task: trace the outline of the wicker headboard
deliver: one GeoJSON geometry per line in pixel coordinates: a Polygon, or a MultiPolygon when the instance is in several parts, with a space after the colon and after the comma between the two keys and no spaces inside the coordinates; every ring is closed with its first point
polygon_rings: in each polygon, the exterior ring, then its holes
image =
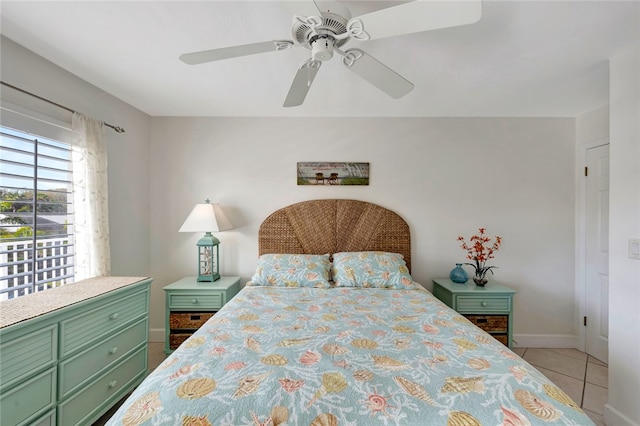
{"type": "Polygon", "coordinates": [[[299,202],[277,210],[265,219],[259,229],[259,254],[281,253],[320,254],[354,251],[382,251],[402,254],[410,271],[411,268],[411,240],[409,226],[399,215],[392,211],[372,203],[354,200],[334,199],[322,199],[299,202]]]}

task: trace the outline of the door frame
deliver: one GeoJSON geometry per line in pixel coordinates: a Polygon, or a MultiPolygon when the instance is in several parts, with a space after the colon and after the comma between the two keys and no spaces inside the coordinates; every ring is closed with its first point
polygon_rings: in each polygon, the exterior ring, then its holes
{"type": "Polygon", "coordinates": [[[586,314],[586,218],[585,214],[586,204],[586,181],[584,173],[584,169],[587,163],[587,151],[590,149],[610,144],[610,138],[608,137],[578,144],[576,155],[576,190],[575,213],[576,220],[575,233],[575,297],[576,301],[575,310],[575,322],[577,329],[577,349],[586,353],[586,329],[583,323],[583,318],[586,314]]]}

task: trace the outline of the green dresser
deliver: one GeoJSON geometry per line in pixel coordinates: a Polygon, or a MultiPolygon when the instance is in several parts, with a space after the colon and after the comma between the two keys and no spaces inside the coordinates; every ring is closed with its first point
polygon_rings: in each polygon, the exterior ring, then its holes
{"type": "Polygon", "coordinates": [[[150,279],[135,277],[99,277],[16,299],[0,302],[0,424],[4,426],[27,425],[55,425],[66,426],[91,424],[142,381],[147,373],[150,279]]]}
{"type": "Polygon", "coordinates": [[[483,287],[477,285],[471,280],[463,284],[455,283],[449,279],[433,279],[433,294],[447,305],[464,316],[476,325],[510,348],[513,346],[513,300],[514,290],[501,284],[491,281],[483,287]]]}

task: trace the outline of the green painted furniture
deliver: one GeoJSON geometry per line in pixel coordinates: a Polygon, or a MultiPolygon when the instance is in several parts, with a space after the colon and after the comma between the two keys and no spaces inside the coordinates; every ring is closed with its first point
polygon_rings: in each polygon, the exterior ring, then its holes
{"type": "Polygon", "coordinates": [[[510,348],[513,344],[513,300],[514,290],[501,284],[491,281],[483,287],[478,286],[471,280],[463,284],[455,283],[447,278],[433,280],[433,294],[444,303],[464,316],[479,327],[510,348]]]}
{"type": "Polygon", "coordinates": [[[186,277],[164,287],[166,302],[165,347],[165,354],[169,354],[174,350],[210,318],[239,291],[240,283],[240,277],[228,276],[223,276],[218,280],[211,282],[198,282],[196,277],[186,277]]]}
{"type": "Polygon", "coordinates": [[[91,279],[0,303],[0,424],[4,426],[27,425],[58,425],[63,426],[91,424],[140,383],[147,374],[150,279],[133,277],[102,277],[91,279]]]}

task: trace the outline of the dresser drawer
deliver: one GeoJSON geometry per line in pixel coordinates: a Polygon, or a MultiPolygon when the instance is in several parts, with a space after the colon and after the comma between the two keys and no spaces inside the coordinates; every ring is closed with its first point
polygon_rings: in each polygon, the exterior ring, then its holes
{"type": "Polygon", "coordinates": [[[112,334],[114,330],[137,318],[147,315],[148,295],[147,290],[129,295],[122,299],[117,299],[110,303],[100,305],[79,315],[60,323],[61,343],[61,359],[77,350],[106,335],[112,334]]]}
{"type": "Polygon", "coordinates": [[[480,313],[485,312],[511,312],[511,297],[507,296],[503,297],[488,297],[466,296],[458,296],[457,299],[456,310],[461,313],[466,312],[480,313]]]}
{"type": "Polygon", "coordinates": [[[192,293],[186,294],[172,293],[168,295],[169,309],[185,309],[196,310],[201,309],[216,310],[222,307],[222,294],[209,292],[210,293],[192,293]]]}
{"type": "Polygon", "coordinates": [[[71,398],[58,405],[58,425],[69,426],[86,423],[103,407],[105,402],[113,398],[121,398],[120,393],[146,374],[147,364],[147,353],[146,349],[141,349],[90,384],[71,398]]]}
{"type": "Polygon", "coordinates": [[[32,421],[40,416],[45,412],[55,406],[56,400],[56,381],[55,368],[52,368],[24,382],[5,393],[0,396],[0,424],[4,426],[23,425],[31,424],[32,421]]]}
{"type": "Polygon", "coordinates": [[[56,421],[55,423],[56,416],[56,412],[57,411],[53,410],[48,413],[40,418],[38,420],[31,424],[31,426],[56,426],[56,421]]]}
{"type": "Polygon", "coordinates": [[[102,342],[88,350],[80,353],[70,359],[60,363],[59,368],[59,383],[58,391],[61,398],[65,398],[72,392],[84,383],[88,379],[100,371],[108,367],[122,358],[133,349],[147,341],[148,321],[144,319],[127,328],[110,338],[102,342]]]}
{"type": "Polygon", "coordinates": [[[0,342],[0,348],[2,368],[0,370],[0,389],[3,389],[24,378],[24,375],[31,374],[54,364],[57,358],[57,329],[56,325],[52,325],[45,328],[25,334],[17,338],[0,342]]]}
{"type": "Polygon", "coordinates": [[[214,316],[214,312],[171,312],[170,317],[170,330],[195,330],[201,327],[209,319],[214,316]]]}

